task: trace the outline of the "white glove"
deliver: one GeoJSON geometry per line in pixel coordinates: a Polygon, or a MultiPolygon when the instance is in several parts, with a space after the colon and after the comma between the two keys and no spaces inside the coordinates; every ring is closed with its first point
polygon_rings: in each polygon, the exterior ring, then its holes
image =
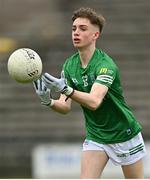
{"type": "Polygon", "coordinates": [[[73,88],[69,87],[66,82],[64,75],[64,73],[62,70],[61,77],[60,79],[56,78],[51,75],[47,73],[45,73],[42,77],[42,79],[47,88],[53,89],[57,92],[62,92],[60,93],[67,95],[65,96],[70,96],[72,95],[74,91],[73,88]]]}
{"type": "Polygon", "coordinates": [[[43,79],[38,79],[38,80],[33,82],[33,83],[36,93],[39,97],[41,101],[41,103],[42,105],[51,106],[53,105],[53,99],[50,98],[50,89],[47,88],[42,80],[43,79]]]}

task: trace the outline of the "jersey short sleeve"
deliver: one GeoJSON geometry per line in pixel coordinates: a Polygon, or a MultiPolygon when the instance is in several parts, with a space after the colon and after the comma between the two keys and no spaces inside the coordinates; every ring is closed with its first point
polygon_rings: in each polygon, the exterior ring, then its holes
{"type": "Polygon", "coordinates": [[[65,78],[67,85],[73,88],[74,88],[71,80],[69,74],[67,67],[67,61],[68,63],[67,59],[63,66],[63,70],[61,71],[64,71],[65,78]]]}
{"type": "Polygon", "coordinates": [[[115,66],[114,65],[108,64],[107,63],[99,67],[97,67],[96,75],[96,79],[95,82],[105,85],[108,87],[112,87],[110,86],[112,85],[114,81],[116,76],[116,72],[117,70],[115,66]]]}

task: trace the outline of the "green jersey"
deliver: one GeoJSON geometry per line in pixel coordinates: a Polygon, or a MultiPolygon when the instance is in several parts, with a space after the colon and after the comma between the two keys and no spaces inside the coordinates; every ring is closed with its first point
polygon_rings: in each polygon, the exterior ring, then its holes
{"type": "Polygon", "coordinates": [[[92,140],[99,143],[109,144],[113,143],[117,143],[126,141],[130,139],[136,135],[141,131],[141,127],[134,116],[124,100],[123,93],[120,81],[120,76],[119,71],[116,65],[113,61],[107,54],[100,50],[96,49],[86,68],[82,68],[79,53],[74,54],[74,55],[67,59],[63,67],[68,85],[76,90],[89,93],[93,84],[93,83],[97,83],[102,84],[108,87],[108,91],[103,100],[100,106],[94,111],[82,106],[81,106],[83,110],[85,119],[86,135],[86,139],[92,140]]]}

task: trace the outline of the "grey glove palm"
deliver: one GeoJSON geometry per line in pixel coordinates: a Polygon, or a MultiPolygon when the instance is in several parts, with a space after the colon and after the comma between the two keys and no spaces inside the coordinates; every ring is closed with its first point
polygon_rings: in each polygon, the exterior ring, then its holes
{"type": "Polygon", "coordinates": [[[67,95],[65,96],[70,96],[72,94],[73,90],[73,88],[69,87],[66,82],[64,75],[64,73],[62,70],[61,77],[60,79],[56,78],[51,75],[47,73],[45,73],[42,77],[42,79],[47,88],[53,89],[57,92],[62,92],[60,93],[67,95]]]}
{"type": "Polygon", "coordinates": [[[42,80],[43,79],[38,79],[38,80],[33,82],[33,83],[36,93],[39,97],[41,101],[42,106],[43,105],[47,105],[48,107],[51,103],[52,99],[50,97],[50,89],[47,88],[42,80]]]}

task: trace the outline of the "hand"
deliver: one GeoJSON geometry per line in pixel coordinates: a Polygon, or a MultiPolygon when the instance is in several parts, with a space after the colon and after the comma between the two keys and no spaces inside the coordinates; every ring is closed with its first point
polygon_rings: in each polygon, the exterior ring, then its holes
{"type": "Polygon", "coordinates": [[[62,70],[61,77],[60,79],[56,78],[51,75],[47,73],[45,73],[42,77],[42,79],[47,88],[53,89],[57,92],[61,92],[61,93],[66,95],[67,96],[71,96],[74,90],[72,89],[74,88],[69,87],[66,82],[64,75],[64,73],[62,70]]]}
{"type": "Polygon", "coordinates": [[[42,106],[43,105],[50,106],[52,105],[52,99],[50,97],[50,89],[47,88],[43,82],[42,79],[38,79],[38,80],[33,82],[33,83],[36,93],[39,97],[41,101],[42,106]]]}

